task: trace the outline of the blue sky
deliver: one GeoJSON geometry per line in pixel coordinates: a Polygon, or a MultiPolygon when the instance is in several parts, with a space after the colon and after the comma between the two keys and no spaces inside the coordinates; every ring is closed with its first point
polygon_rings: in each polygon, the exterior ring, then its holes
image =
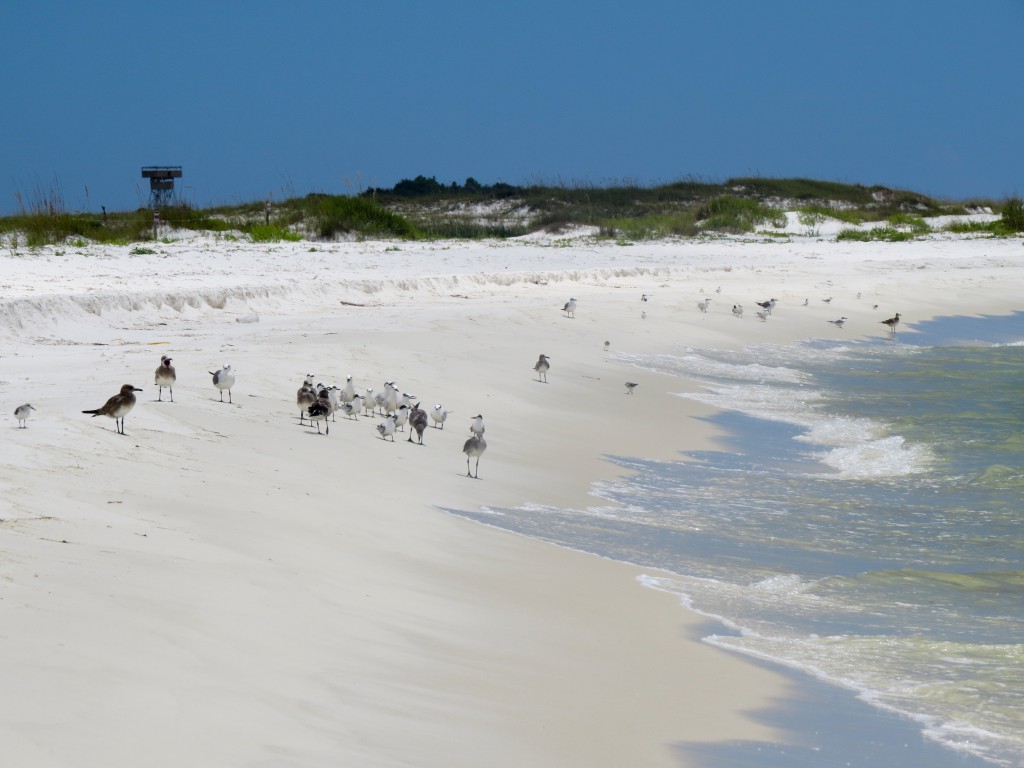
{"type": "Polygon", "coordinates": [[[1024,194],[1024,0],[839,2],[816,0],[565,2],[559,0],[318,2],[59,2],[37,0],[0,5],[3,116],[0,120],[0,215],[56,190],[68,210],[133,209],[149,200],[141,165],[183,165],[179,194],[198,206],[386,186],[422,174],[446,183],[472,177],[483,183],[660,184],[691,177],[718,182],[734,176],[802,177],[912,189],[945,199],[1002,198],[1024,194]]]}

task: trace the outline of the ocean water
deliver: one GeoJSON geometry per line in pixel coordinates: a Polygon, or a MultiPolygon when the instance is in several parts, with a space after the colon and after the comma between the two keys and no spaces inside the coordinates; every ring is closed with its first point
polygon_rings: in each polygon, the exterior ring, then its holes
{"type": "MultiPolygon", "coordinates": [[[[537,505],[456,513],[530,536],[654,569],[647,585],[678,594],[685,605],[716,620],[706,642],[802,672],[856,694],[878,710],[898,714],[945,756],[1024,767],[1024,313],[1006,317],[944,318],[883,338],[847,342],[811,340],[792,346],[760,346],[737,351],[688,348],[653,357],[618,355],[625,362],[703,383],[701,391],[685,395],[721,409],[710,419],[727,435],[715,450],[681,454],[678,461],[652,461],[620,456],[608,457],[629,475],[593,486],[598,503],[586,509],[559,509],[537,505]]],[[[869,765],[915,765],[903,757],[872,754],[869,765]]],[[[719,764],[757,765],[734,755],[719,764]]],[[[851,754],[845,764],[862,764],[851,754]]]]}

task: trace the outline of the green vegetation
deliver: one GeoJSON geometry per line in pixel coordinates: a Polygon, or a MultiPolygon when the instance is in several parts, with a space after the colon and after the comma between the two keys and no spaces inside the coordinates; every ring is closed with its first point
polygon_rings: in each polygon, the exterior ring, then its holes
{"type": "Polygon", "coordinates": [[[66,212],[58,186],[36,192],[27,212],[0,219],[0,245],[14,249],[61,243],[81,248],[90,243],[128,244],[149,241],[180,229],[213,232],[220,238],[266,243],[312,239],[512,238],[533,232],[563,233],[585,226],[618,243],[662,238],[754,233],[787,236],[774,230],[785,226],[784,210],[796,211],[807,235],[816,235],[825,221],[833,218],[853,225],[884,221],[873,229],[846,228],[837,237],[844,240],[906,240],[932,232],[927,220],[936,215],[964,215],[983,207],[1002,211],[1002,218],[991,223],[953,222],[946,230],[1003,236],[1024,232],[1024,205],[1019,199],[950,204],[908,191],[805,179],[733,178],[719,184],[691,178],[655,187],[624,180],[602,186],[560,183],[514,186],[506,183],[482,184],[471,177],[460,183],[441,183],[434,177],[419,176],[401,181],[390,189],[371,188],[356,195],[311,194],[268,204],[265,200],[198,210],[185,203],[160,210],[160,228],[156,233],[151,209],[105,214],[66,212]]]}

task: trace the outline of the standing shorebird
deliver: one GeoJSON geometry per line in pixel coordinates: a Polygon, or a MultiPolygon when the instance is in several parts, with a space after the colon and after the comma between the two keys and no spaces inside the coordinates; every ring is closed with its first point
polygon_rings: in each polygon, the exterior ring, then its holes
{"type": "Polygon", "coordinates": [[[124,416],[132,410],[136,402],[135,392],[142,390],[130,384],[124,384],[121,388],[119,393],[109,398],[101,408],[81,411],[92,416],[103,415],[115,419],[115,427],[119,434],[124,435],[124,416]]]}
{"type": "Polygon", "coordinates": [[[732,314],[738,317],[742,317],[744,310],[742,305],[738,304],[734,304],[732,308],[732,314]]]}
{"type": "Polygon", "coordinates": [[[434,405],[430,413],[431,418],[435,423],[435,427],[443,430],[445,422],[450,412],[441,404],[439,403],[434,405]]]}
{"type": "Polygon", "coordinates": [[[161,355],[161,361],[160,365],[155,372],[155,379],[154,384],[159,387],[158,392],[158,401],[162,401],[162,388],[167,387],[170,391],[170,401],[173,402],[173,384],[176,380],[176,372],[172,362],[172,358],[166,355],[161,355]]]}
{"type": "Polygon", "coordinates": [[[230,364],[225,364],[223,367],[215,372],[210,372],[212,376],[213,385],[220,390],[220,401],[223,402],[223,392],[227,389],[229,396],[229,403],[232,403],[231,394],[231,390],[235,381],[235,374],[230,364]]]}
{"type": "Polygon", "coordinates": [[[896,328],[900,321],[901,316],[898,312],[892,317],[887,319],[880,322],[888,327],[891,333],[896,333],[896,328]]]}
{"type": "Polygon", "coordinates": [[[478,469],[480,456],[485,452],[487,445],[482,435],[474,435],[465,441],[463,451],[467,457],[467,476],[478,479],[478,469]],[[470,473],[470,457],[476,457],[475,475],[470,473]]]}
{"type": "Polygon", "coordinates": [[[829,320],[828,322],[840,328],[843,327],[848,318],[844,316],[834,320],[829,320]]]}
{"type": "Polygon", "coordinates": [[[386,439],[390,435],[392,442],[394,442],[394,438],[393,436],[396,430],[396,424],[393,416],[389,414],[384,419],[384,420],[376,425],[377,430],[383,439],[386,439]]]}
{"type": "Polygon", "coordinates": [[[638,382],[631,382],[627,381],[625,384],[626,390],[625,394],[632,395],[635,389],[638,385],[638,382]]]}
{"type": "Polygon", "coordinates": [[[482,415],[474,416],[469,428],[474,435],[481,436],[485,433],[485,428],[482,415]]]}
{"type": "Polygon", "coordinates": [[[766,310],[756,310],[755,314],[762,322],[766,322],[767,317],[770,313],[766,310]]]}
{"type": "Polygon", "coordinates": [[[574,298],[570,298],[563,307],[563,312],[565,312],[567,317],[574,318],[574,313],[576,308],[577,300],[574,298]]]}
{"type": "Polygon", "coordinates": [[[538,373],[538,381],[545,383],[547,383],[547,373],[550,367],[549,359],[545,354],[541,354],[533,369],[538,373]]]}
{"type": "Polygon", "coordinates": [[[754,302],[758,305],[762,307],[764,311],[768,314],[772,314],[772,311],[776,305],[777,301],[775,298],[770,298],[769,300],[762,302],[754,302]]]}
{"type": "Polygon", "coordinates": [[[30,414],[31,411],[36,409],[28,403],[19,406],[14,410],[14,414],[19,423],[19,428],[27,428],[25,423],[30,414]]]}
{"type": "Polygon", "coordinates": [[[352,376],[348,375],[346,379],[346,384],[339,392],[339,398],[340,402],[351,402],[355,396],[355,390],[352,376]]]}
{"type": "Polygon", "coordinates": [[[309,407],[317,400],[317,394],[311,383],[307,380],[298,390],[296,396],[296,403],[300,412],[300,425],[304,423],[304,415],[309,407]]]}
{"type": "Polygon", "coordinates": [[[411,429],[410,433],[408,437],[408,442],[413,442],[412,435],[412,431],[416,431],[419,446],[423,444],[423,434],[428,424],[428,419],[427,412],[421,408],[418,402],[413,408],[409,421],[411,429]]]}
{"type": "Polygon", "coordinates": [[[710,303],[710,298],[706,298],[697,304],[698,309],[703,313],[707,313],[710,303]]]}
{"type": "Polygon", "coordinates": [[[331,412],[331,408],[329,403],[325,397],[323,398],[318,398],[308,407],[307,412],[311,425],[315,422],[320,435],[320,429],[319,424],[322,420],[325,424],[326,434],[329,435],[329,423],[327,419],[331,412]]]}

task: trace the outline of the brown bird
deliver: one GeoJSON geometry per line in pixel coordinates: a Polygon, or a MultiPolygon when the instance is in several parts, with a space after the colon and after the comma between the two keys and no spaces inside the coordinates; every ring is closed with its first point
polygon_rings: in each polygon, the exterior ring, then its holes
{"type": "Polygon", "coordinates": [[[901,315],[897,312],[893,317],[887,319],[879,322],[888,326],[890,332],[895,333],[897,325],[899,324],[901,315]]]}
{"type": "Polygon", "coordinates": [[[162,388],[167,387],[170,391],[170,401],[173,402],[173,384],[176,380],[176,371],[172,364],[171,366],[172,358],[166,355],[161,355],[161,365],[155,370],[155,379],[154,384],[159,387],[158,394],[158,401],[162,401],[162,388]]]}
{"type": "Polygon", "coordinates": [[[543,383],[547,383],[547,373],[550,367],[549,359],[545,354],[541,354],[538,360],[535,364],[534,369],[538,374],[538,381],[542,381],[543,383]]]}
{"type": "Polygon", "coordinates": [[[467,476],[478,478],[479,458],[486,450],[487,444],[481,434],[477,434],[465,441],[463,451],[467,456],[467,476]],[[470,458],[476,456],[476,475],[470,474],[470,458]]]}
{"type": "Polygon", "coordinates": [[[90,414],[94,417],[98,415],[103,415],[115,419],[115,427],[119,434],[124,434],[124,416],[132,410],[136,402],[135,392],[143,391],[139,388],[135,388],[132,384],[123,384],[118,395],[111,396],[100,409],[84,410],[83,413],[90,414]]]}
{"type": "MultiPolygon", "coordinates": [[[[420,403],[416,403],[409,418],[410,427],[417,433],[419,445],[423,445],[423,434],[428,424],[428,419],[427,412],[420,407],[420,403]]],[[[412,430],[408,437],[408,442],[413,442],[412,437],[412,430]]]]}

